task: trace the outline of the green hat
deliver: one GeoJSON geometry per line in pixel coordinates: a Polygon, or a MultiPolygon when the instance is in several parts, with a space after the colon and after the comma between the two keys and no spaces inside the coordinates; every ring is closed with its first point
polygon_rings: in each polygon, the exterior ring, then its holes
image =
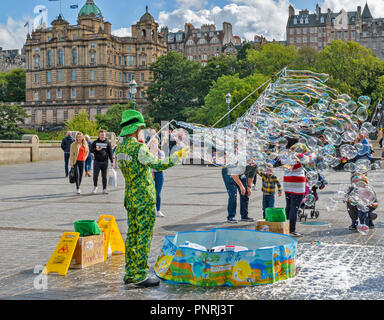
{"type": "Polygon", "coordinates": [[[125,136],[133,133],[137,131],[138,127],[142,126],[144,127],[146,126],[143,115],[139,112],[135,110],[125,110],[122,115],[122,119],[120,125],[122,129],[120,136],[125,136]]]}

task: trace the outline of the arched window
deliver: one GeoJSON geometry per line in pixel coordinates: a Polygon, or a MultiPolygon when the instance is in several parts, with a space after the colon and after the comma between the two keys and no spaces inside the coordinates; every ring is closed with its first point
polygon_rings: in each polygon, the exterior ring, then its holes
{"type": "Polygon", "coordinates": [[[52,66],[52,50],[48,50],[48,66],[52,66]]]}
{"type": "Polygon", "coordinates": [[[142,37],[144,37],[145,39],[146,35],[146,31],[144,28],[142,31],[142,37]]]}

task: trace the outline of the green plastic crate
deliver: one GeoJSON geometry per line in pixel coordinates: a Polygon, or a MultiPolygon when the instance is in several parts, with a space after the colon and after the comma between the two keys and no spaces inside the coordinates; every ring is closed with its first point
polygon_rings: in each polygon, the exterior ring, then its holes
{"type": "Polygon", "coordinates": [[[265,216],[265,220],[271,222],[284,222],[286,221],[286,217],[285,208],[266,208],[265,216]]]}
{"type": "Polygon", "coordinates": [[[96,221],[94,220],[77,220],[79,221],[75,221],[74,224],[75,231],[80,233],[80,237],[87,236],[96,235],[100,235],[101,233],[101,231],[96,221]]]}

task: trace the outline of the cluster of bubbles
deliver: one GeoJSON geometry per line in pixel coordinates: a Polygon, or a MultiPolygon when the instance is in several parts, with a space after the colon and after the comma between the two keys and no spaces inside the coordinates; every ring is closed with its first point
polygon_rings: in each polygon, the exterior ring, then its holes
{"type": "MultiPolygon", "coordinates": [[[[283,69],[275,82],[271,82],[257,100],[245,114],[230,125],[223,128],[205,127],[199,124],[176,121],[176,125],[186,129],[191,133],[190,138],[192,142],[195,155],[214,165],[231,167],[238,165],[239,159],[245,159],[247,164],[256,164],[260,169],[265,168],[266,164],[279,159],[290,165],[297,163],[297,156],[301,153],[309,153],[312,159],[311,163],[305,166],[307,178],[311,186],[319,185],[319,174],[327,170],[342,166],[345,171],[363,175],[369,171],[380,168],[380,162],[372,163],[368,160],[363,158],[356,161],[354,159],[367,153],[367,145],[362,144],[360,137],[376,132],[376,128],[368,121],[368,111],[371,101],[370,97],[360,96],[355,102],[348,94],[339,94],[336,90],[325,85],[329,75],[307,71],[283,69]],[[293,138],[299,142],[293,150],[290,145],[289,141],[293,138]]],[[[372,197],[368,187],[358,189],[353,199],[360,199],[362,206],[367,207],[372,197]]],[[[308,205],[315,200],[309,197],[308,205]]]]}

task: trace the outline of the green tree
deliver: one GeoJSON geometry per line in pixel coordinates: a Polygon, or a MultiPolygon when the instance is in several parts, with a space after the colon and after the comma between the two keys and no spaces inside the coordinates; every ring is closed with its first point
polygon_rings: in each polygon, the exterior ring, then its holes
{"type": "Polygon", "coordinates": [[[187,107],[194,107],[198,106],[198,90],[196,86],[201,65],[196,62],[187,60],[182,54],[175,52],[170,52],[166,55],[162,56],[154,63],[150,64],[150,70],[152,74],[152,80],[147,92],[148,100],[149,104],[147,108],[149,115],[158,123],[164,120],[176,119],[180,120],[184,120],[183,110],[187,107]]]}
{"type": "Polygon", "coordinates": [[[317,65],[315,66],[318,71],[326,73],[330,75],[327,85],[333,87],[342,93],[346,93],[356,100],[360,96],[365,95],[370,96],[372,100],[371,108],[376,104],[382,95],[382,87],[378,79],[384,75],[384,62],[372,54],[371,50],[364,47],[358,43],[353,41],[347,42],[343,42],[340,40],[335,40],[331,44],[325,48],[319,53],[317,65]]]}
{"type": "Polygon", "coordinates": [[[215,81],[220,77],[224,75],[231,75],[235,74],[236,60],[235,56],[220,55],[220,56],[211,58],[207,61],[207,65],[201,69],[196,85],[198,90],[199,100],[199,105],[202,105],[204,102],[204,98],[208,93],[214,81],[215,81]]]}
{"type": "Polygon", "coordinates": [[[0,104],[0,139],[7,139],[11,140],[15,139],[19,139],[23,133],[23,129],[19,125],[24,123],[25,120],[28,116],[23,107],[4,104],[0,104]]]}
{"type": "Polygon", "coordinates": [[[297,59],[297,49],[293,46],[285,46],[281,44],[275,43],[269,43],[264,45],[258,50],[248,50],[246,62],[253,66],[255,73],[265,74],[263,75],[271,76],[281,70],[285,67],[292,67],[297,59]]]}
{"type": "Polygon", "coordinates": [[[104,115],[100,114],[96,115],[96,117],[97,123],[100,128],[103,128],[110,132],[114,132],[117,135],[119,135],[121,131],[120,122],[121,124],[122,114],[124,111],[132,108],[132,104],[131,102],[126,105],[115,104],[110,108],[107,111],[104,115]]]}
{"type": "Polygon", "coordinates": [[[315,71],[315,67],[317,63],[319,52],[315,49],[311,47],[307,46],[299,48],[298,50],[296,60],[291,65],[292,68],[298,70],[308,70],[315,71]]]}
{"type": "Polygon", "coordinates": [[[0,101],[7,102],[20,102],[25,101],[25,95],[26,87],[25,83],[26,79],[25,74],[25,69],[14,69],[7,73],[0,73],[0,101]]]}
{"type": "MultiPolygon", "coordinates": [[[[228,90],[232,97],[230,108],[232,108],[262,84],[268,80],[267,76],[259,74],[254,74],[246,78],[240,79],[238,74],[234,75],[225,75],[219,78],[213,85],[207,96],[205,98],[205,105],[195,110],[189,109],[186,113],[188,117],[188,121],[200,123],[206,125],[212,125],[217,121],[228,111],[225,96],[228,90]]],[[[264,87],[253,94],[233,111],[230,115],[231,122],[240,117],[246,112],[256,100],[264,88],[264,87]]],[[[227,117],[220,122],[216,127],[222,127],[227,125],[227,117]]]]}
{"type": "Polygon", "coordinates": [[[83,110],[82,110],[70,120],[69,121],[65,121],[65,124],[66,130],[75,131],[79,131],[83,133],[83,134],[87,134],[91,136],[97,136],[100,127],[99,127],[97,122],[89,119],[89,115],[87,111],[83,110]]]}

